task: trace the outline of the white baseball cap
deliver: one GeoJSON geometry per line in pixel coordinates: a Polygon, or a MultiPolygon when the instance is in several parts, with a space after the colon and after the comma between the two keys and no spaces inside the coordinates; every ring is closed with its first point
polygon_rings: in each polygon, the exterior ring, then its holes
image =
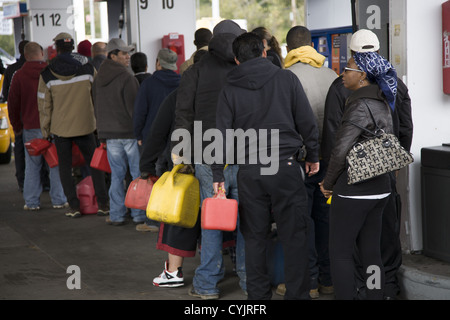
{"type": "Polygon", "coordinates": [[[351,40],[350,45],[350,49],[355,52],[375,52],[379,50],[380,46],[378,38],[375,33],[369,30],[365,29],[360,29],[353,34],[351,40]]]}

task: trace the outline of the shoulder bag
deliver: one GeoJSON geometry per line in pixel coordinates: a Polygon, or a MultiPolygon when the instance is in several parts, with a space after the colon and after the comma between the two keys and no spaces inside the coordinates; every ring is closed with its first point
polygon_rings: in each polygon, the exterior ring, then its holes
{"type": "Polygon", "coordinates": [[[412,154],[401,146],[397,137],[393,134],[388,134],[378,127],[369,106],[366,104],[369,110],[371,117],[375,124],[375,130],[371,131],[355,123],[351,122],[350,123],[371,134],[371,137],[362,141],[356,143],[349,151],[346,158],[348,165],[348,184],[353,184],[367,180],[389,172],[395,171],[407,166],[414,161],[412,154]]]}

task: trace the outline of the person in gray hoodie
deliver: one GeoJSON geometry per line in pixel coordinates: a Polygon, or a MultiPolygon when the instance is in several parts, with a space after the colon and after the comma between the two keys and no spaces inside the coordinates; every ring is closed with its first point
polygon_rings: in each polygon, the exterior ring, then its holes
{"type": "MultiPolygon", "coordinates": [[[[134,48],[126,45],[120,38],[112,38],[107,45],[108,58],[101,65],[93,84],[93,92],[98,138],[102,141],[106,141],[107,156],[111,169],[111,185],[109,190],[110,202],[110,216],[105,220],[109,225],[125,225],[125,217],[127,209],[124,204],[125,192],[123,184],[128,168],[133,179],[140,177],[139,164],[139,151],[137,141],[134,135],[133,126],[133,114],[135,98],[139,89],[138,81],[127,68],[130,62],[130,53],[134,48]]],[[[131,208],[131,216],[136,224],[142,223],[145,219],[145,211],[131,208]]]]}

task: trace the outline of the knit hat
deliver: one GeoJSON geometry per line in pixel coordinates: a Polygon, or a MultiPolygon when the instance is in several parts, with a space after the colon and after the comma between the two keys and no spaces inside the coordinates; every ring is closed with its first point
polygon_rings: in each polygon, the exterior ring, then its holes
{"type": "Polygon", "coordinates": [[[78,45],[77,49],[80,54],[87,57],[91,57],[91,49],[92,45],[90,41],[88,40],[82,40],[78,45]]]}

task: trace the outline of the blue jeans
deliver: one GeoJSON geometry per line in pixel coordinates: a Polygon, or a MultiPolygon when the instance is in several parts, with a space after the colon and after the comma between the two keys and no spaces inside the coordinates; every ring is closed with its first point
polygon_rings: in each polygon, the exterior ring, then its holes
{"type": "MultiPolygon", "coordinates": [[[[43,188],[41,181],[41,170],[44,159],[42,155],[36,156],[30,156],[26,150],[25,155],[25,173],[23,194],[26,205],[31,208],[40,206],[40,198],[43,188]]],[[[58,167],[49,168],[50,180],[50,197],[53,205],[61,205],[66,203],[67,201],[61,182],[58,167]]],[[[40,129],[23,129],[23,144],[35,138],[43,138],[42,134],[40,129]]]]}
{"type": "MultiPolygon", "coordinates": [[[[138,147],[137,140],[133,139],[107,139],[106,143],[107,147],[107,155],[111,170],[111,183],[109,191],[110,203],[110,219],[114,222],[124,222],[127,209],[124,204],[125,198],[125,190],[124,181],[127,171],[128,166],[133,179],[140,177],[139,164],[140,155],[138,147]]],[[[144,221],[146,216],[145,210],[131,209],[131,215],[134,222],[139,223],[144,221]]]]}
{"type": "MultiPolygon", "coordinates": [[[[200,264],[197,268],[193,280],[193,286],[196,292],[200,294],[218,294],[219,290],[217,287],[217,283],[224,278],[225,271],[223,261],[222,247],[223,239],[223,231],[202,229],[200,264]]],[[[195,164],[195,175],[200,184],[200,191],[201,203],[206,198],[214,196],[212,171],[210,165],[195,164]]],[[[239,283],[242,289],[246,292],[246,279],[245,260],[244,239],[240,231],[239,219],[238,218],[236,241],[236,271],[240,279],[239,283]]],[[[225,182],[225,187],[227,194],[227,198],[238,200],[237,183],[237,173],[239,169],[237,165],[230,165],[224,170],[225,182]]]]}

